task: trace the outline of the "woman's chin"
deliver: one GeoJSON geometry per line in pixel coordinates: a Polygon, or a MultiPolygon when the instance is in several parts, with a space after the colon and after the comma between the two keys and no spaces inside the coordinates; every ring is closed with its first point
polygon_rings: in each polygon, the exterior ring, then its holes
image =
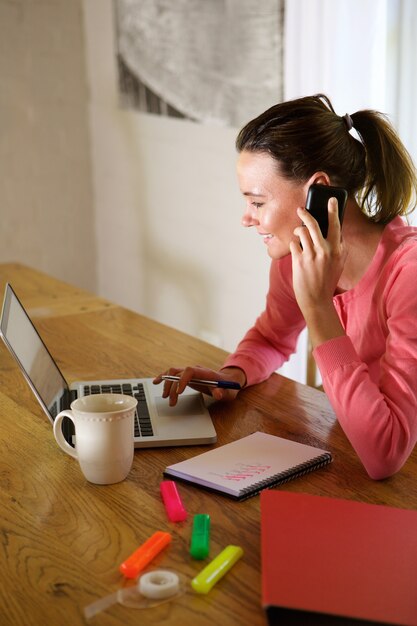
{"type": "Polygon", "coordinates": [[[290,254],[289,246],[285,246],[284,244],[277,241],[273,239],[271,239],[268,244],[267,248],[267,252],[271,259],[278,260],[290,254]]]}

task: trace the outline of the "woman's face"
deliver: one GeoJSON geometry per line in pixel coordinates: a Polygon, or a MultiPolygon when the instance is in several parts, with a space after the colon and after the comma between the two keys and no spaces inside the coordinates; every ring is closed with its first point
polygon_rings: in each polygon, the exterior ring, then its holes
{"type": "Polygon", "coordinates": [[[289,246],[295,227],[300,225],[301,221],[296,212],[297,207],[304,207],[309,183],[302,184],[287,179],[278,173],[275,160],[267,153],[248,152],[244,150],[238,156],[237,171],[240,189],[246,200],[246,208],[242,220],[242,224],[247,227],[255,226],[267,246],[269,256],[274,259],[279,259],[289,254],[289,246]]]}

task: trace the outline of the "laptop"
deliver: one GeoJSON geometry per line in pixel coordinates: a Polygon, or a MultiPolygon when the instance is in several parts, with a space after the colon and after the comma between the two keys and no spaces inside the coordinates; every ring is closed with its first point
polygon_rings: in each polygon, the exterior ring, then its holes
{"type": "MultiPolygon", "coordinates": [[[[0,323],[0,335],[8,349],[17,362],[25,378],[51,424],[59,412],[70,407],[71,401],[82,396],[97,393],[121,393],[134,396],[138,401],[135,423],[134,445],[139,448],[144,447],[174,446],[208,444],[216,442],[217,436],[209,412],[204,403],[202,394],[187,388],[175,407],[169,407],[168,400],[161,397],[162,386],[153,384],[151,378],[81,381],[68,384],[11,286],[8,282],[6,285],[0,323]]],[[[75,437],[73,422],[65,416],[62,427],[64,436],[70,445],[74,445],[75,437]]]]}

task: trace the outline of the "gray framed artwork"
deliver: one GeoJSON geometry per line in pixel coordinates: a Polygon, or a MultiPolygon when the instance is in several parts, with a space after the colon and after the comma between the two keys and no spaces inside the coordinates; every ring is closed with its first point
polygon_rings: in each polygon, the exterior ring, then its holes
{"type": "Polygon", "coordinates": [[[284,0],[179,0],[114,0],[114,5],[120,102],[120,106],[150,113],[189,119],[200,123],[239,127],[283,98],[283,50],[284,0]]]}

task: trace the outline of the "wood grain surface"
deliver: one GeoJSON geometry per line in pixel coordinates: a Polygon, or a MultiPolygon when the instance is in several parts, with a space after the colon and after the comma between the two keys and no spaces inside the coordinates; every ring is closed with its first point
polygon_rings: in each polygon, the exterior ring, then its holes
{"type": "MultiPolygon", "coordinates": [[[[178,487],[189,516],[185,523],[175,524],[168,522],[158,488],[165,466],[205,451],[209,446],[200,446],[136,450],[133,468],[125,482],[101,487],[85,481],[76,461],[63,453],[55,443],[51,427],[2,341],[0,347],[0,514],[1,518],[0,623],[7,626],[153,624],[208,626],[266,626],[266,620],[261,605],[259,496],[240,503],[182,482],[178,487]],[[152,564],[180,571],[189,581],[228,544],[241,545],[245,555],[206,597],[195,594],[188,583],[180,598],[153,609],[135,610],[117,604],[87,622],[83,614],[84,606],[117,590],[123,583],[117,566],[156,530],[168,531],[174,536],[171,544],[152,564]],[[211,556],[204,562],[194,561],[189,554],[192,518],[197,512],[211,515],[211,556]]],[[[68,381],[101,377],[152,377],[172,365],[203,364],[218,369],[226,355],[222,350],[19,264],[4,264],[0,266],[0,297],[6,280],[11,283],[68,381]]],[[[389,479],[377,482],[369,479],[336,420],[324,393],[275,374],[266,382],[242,391],[233,403],[211,403],[210,410],[221,445],[259,430],[330,450],[335,458],[331,465],[286,484],[279,489],[416,509],[417,505],[417,455],[415,451],[401,472],[389,479]]]]}

